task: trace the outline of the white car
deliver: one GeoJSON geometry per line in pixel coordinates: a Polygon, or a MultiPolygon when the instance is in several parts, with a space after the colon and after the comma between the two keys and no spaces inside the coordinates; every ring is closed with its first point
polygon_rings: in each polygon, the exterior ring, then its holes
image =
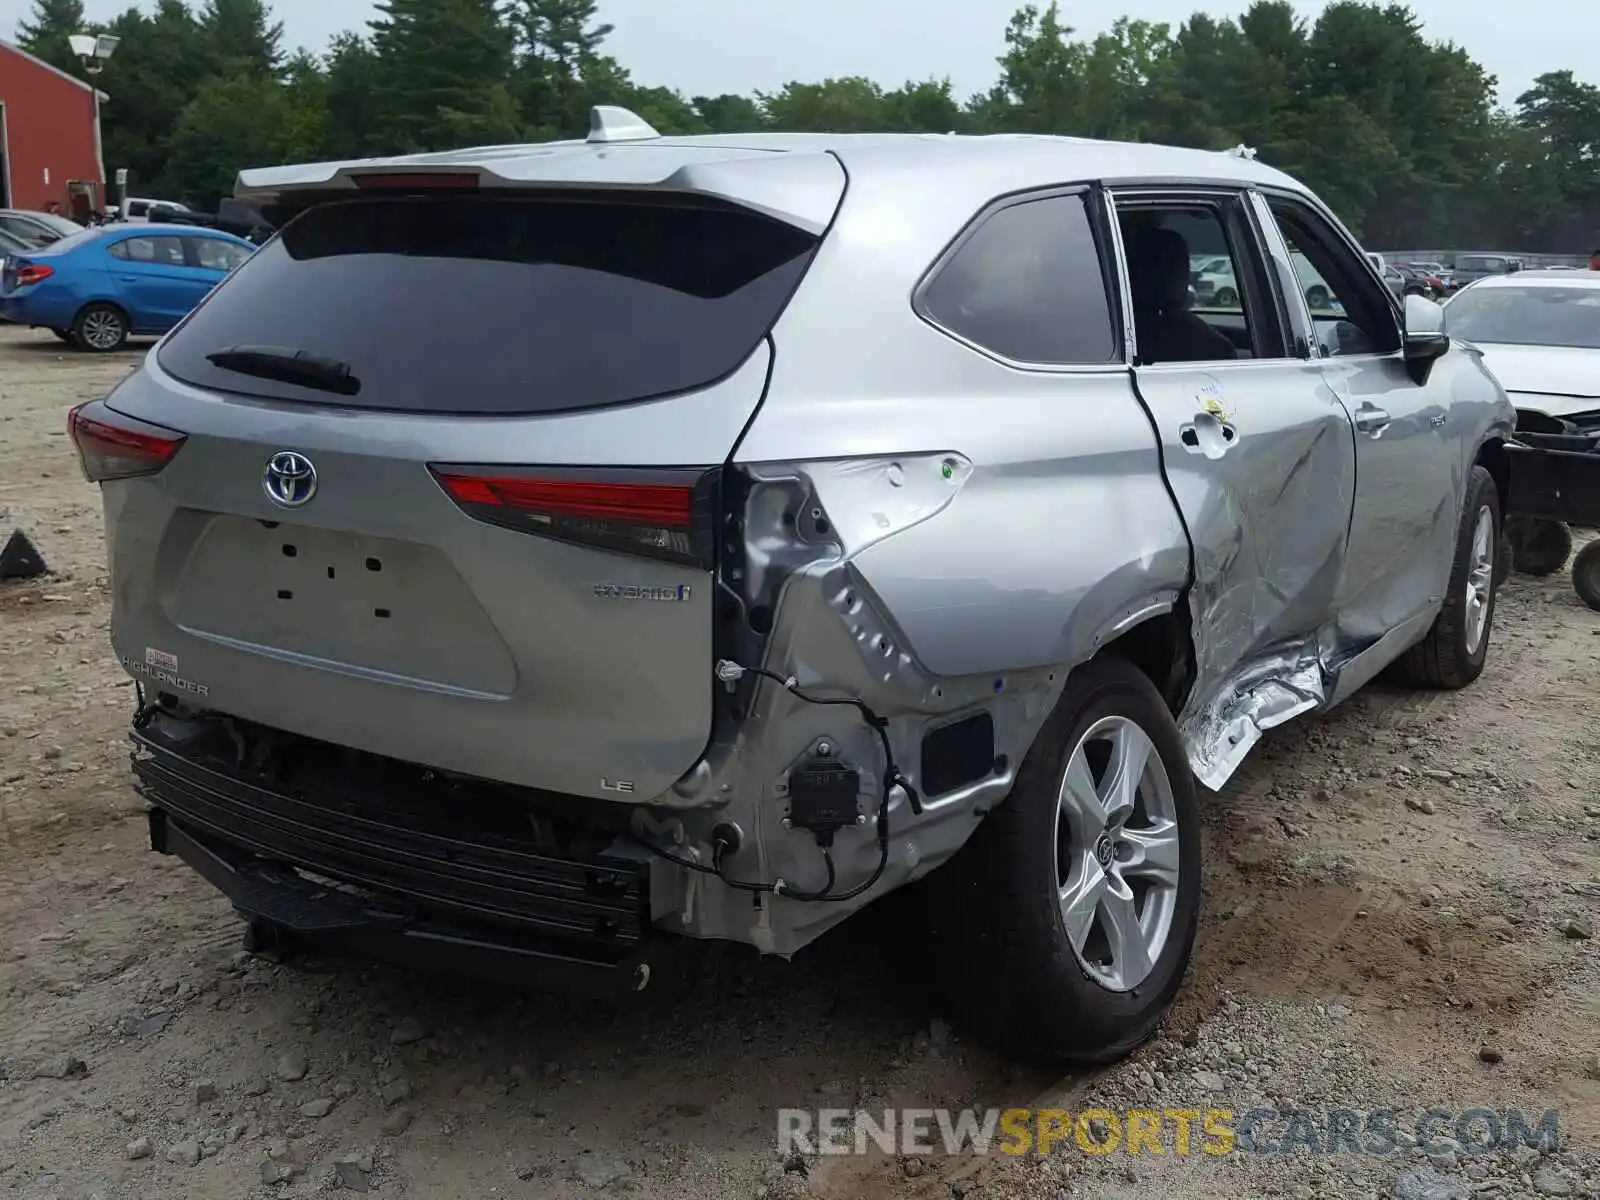
{"type": "Polygon", "coordinates": [[[1512,274],[1487,276],[1462,289],[1447,302],[1451,335],[1478,345],[1490,370],[1495,374],[1517,407],[1558,417],[1600,409],[1600,271],[1523,270],[1512,274]]]}
{"type": "Polygon", "coordinates": [[[191,211],[187,205],[177,201],[146,198],[127,197],[124,205],[114,211],[118,219],[130,222],[145,222],[164,219],[165,215],[172,213],[186,214],[191,211]]]}
{"type": "Polygon", "coordinates": [[[1237,307],[1239,300],[1238,288],[1231,259],[1227,254],[1200,259],[1194,266],[1194,287],[1199,304],[1223,308],[1237,307]]]}

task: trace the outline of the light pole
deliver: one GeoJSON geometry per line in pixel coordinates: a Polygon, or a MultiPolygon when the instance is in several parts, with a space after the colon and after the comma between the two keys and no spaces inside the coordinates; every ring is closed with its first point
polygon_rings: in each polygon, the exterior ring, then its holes
{"type": "MultiPolygon", "coordinates": [[[[117,48],[121,38],[110,35],[75,34],[69,36],[68,41],[73,52],[82,62],[85,73],[89,76],[92,96],[96,158],[103,188],[107,183],[102,144],[99,102],[100,92],[94,81],[117,48]]],[[[119,207],[124,199],[119,195],[119,207]]],[[[99,208],[105,208],[103,201],[99,208]]]]}

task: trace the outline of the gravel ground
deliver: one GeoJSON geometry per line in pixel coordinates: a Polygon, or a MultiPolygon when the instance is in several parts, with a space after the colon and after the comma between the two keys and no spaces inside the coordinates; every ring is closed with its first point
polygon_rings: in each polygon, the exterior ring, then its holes
{"type": "MultiPolygon", "coordinates": [[[[1488,672],[1467,693],[1434,696],[1373,687],[1332,715],[1275,730],[1205,815],[1206,907],[1196,964],[1162,1036],[1126,1063],[1069,1079],[1001,1062],[941,1019],[937,1004],[882,954],[915,919],[915,900],[858,918],[788,964],[717,954],[674,1004],[613,1010],[346,961],[279,966],[243,954],[231,909],[183,866],[148,852],[141,806],[129,786],[124,731],[133,697],[106,644],[107,587],[97,494],[80,479],[62,421],[70,404],[102,393],[137,362],[138,352],[92,358],[67,351],[48,334],[0,327],[0,536],[24,528],[54,569],[46,579],[0,586],[0,1194],[25,1198],[306,1196],[348,1190],[392,1197],[582,1196],[1031,1198],[1036,1197],[1600,1197],[1600,967],[1592,935],[1600,904],[1600,618],[1578,602],[1565,578],[1512,581],[1503,593],[1488,672]],[[777,1108],[940,1107],[1271,1110],[1260,1141],[1301,1134],[1294,1153],[1178,1154],[1168,1119],[1164,1153],[1084,1153],[1070,1137],[1048,1154],[777,1156],[777,1108]],[[1557,1147],[1491,1150],[1410,1136],[1416,1115],[1432,1108],[1559,1113],[1557,1147]],[[1399,1110],[1395,1152],[1357,1154],[1327,1132],[1331,1110],[1399,1110]]],[[[1122,1132],[1101,1120],[1085,1137],[1122,1132]]]]}

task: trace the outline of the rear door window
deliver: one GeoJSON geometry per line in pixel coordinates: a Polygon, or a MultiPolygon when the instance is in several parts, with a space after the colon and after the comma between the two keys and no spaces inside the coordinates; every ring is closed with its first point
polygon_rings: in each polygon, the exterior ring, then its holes
{"type": "Polygon", "coordinates": [[[162,367],[189,384],[307,403],[414,412],[525,414],[590,409],[702,388],[731,373],[747,358],[776,319],[806,269],[818,239],[775,219],[723,204],[528,196],[500,197],[375,197],[315,206],[287,224],[278,237],[252,254],[158,351],[162,367]],[[237,347],[265,347],[341,363],[357,383],[352,394],[333,395],[310,386],[221,368],[207,357],[237,347]]]}
{"type": "Polygon", "coordinates": [[[917,308],[929,322],[986,351],[1015,363],[1046,366],[1104,364],[1120,360],[1121,352],[1111,314],[1108,282],[1083,193],[1056,195],[1009,204],[981,218],[919,292],[917,308]]]}
{"type": "Polygon", "coordinates": [[[186,240],[192,253],[194,264],[203,268],[226,272],[242,264],[249,256],[249,252],[231,243],[215,238],[191,238],[186,240]]]}

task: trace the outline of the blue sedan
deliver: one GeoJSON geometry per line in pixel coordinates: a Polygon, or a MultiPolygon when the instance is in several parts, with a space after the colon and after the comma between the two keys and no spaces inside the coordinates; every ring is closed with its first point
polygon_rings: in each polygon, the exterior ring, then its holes
{"type": "Polygon", "coordinates": [[[0,319],[51,331],[63,340],[91,352],[105,352],[119,349],[131,335],[165,333],[187,315],[211,289],[253,253],[254,245],[230,234],[191,225],[117,224],[86,229],[42,248],[7,255],[0,270],[0,319]]]}

